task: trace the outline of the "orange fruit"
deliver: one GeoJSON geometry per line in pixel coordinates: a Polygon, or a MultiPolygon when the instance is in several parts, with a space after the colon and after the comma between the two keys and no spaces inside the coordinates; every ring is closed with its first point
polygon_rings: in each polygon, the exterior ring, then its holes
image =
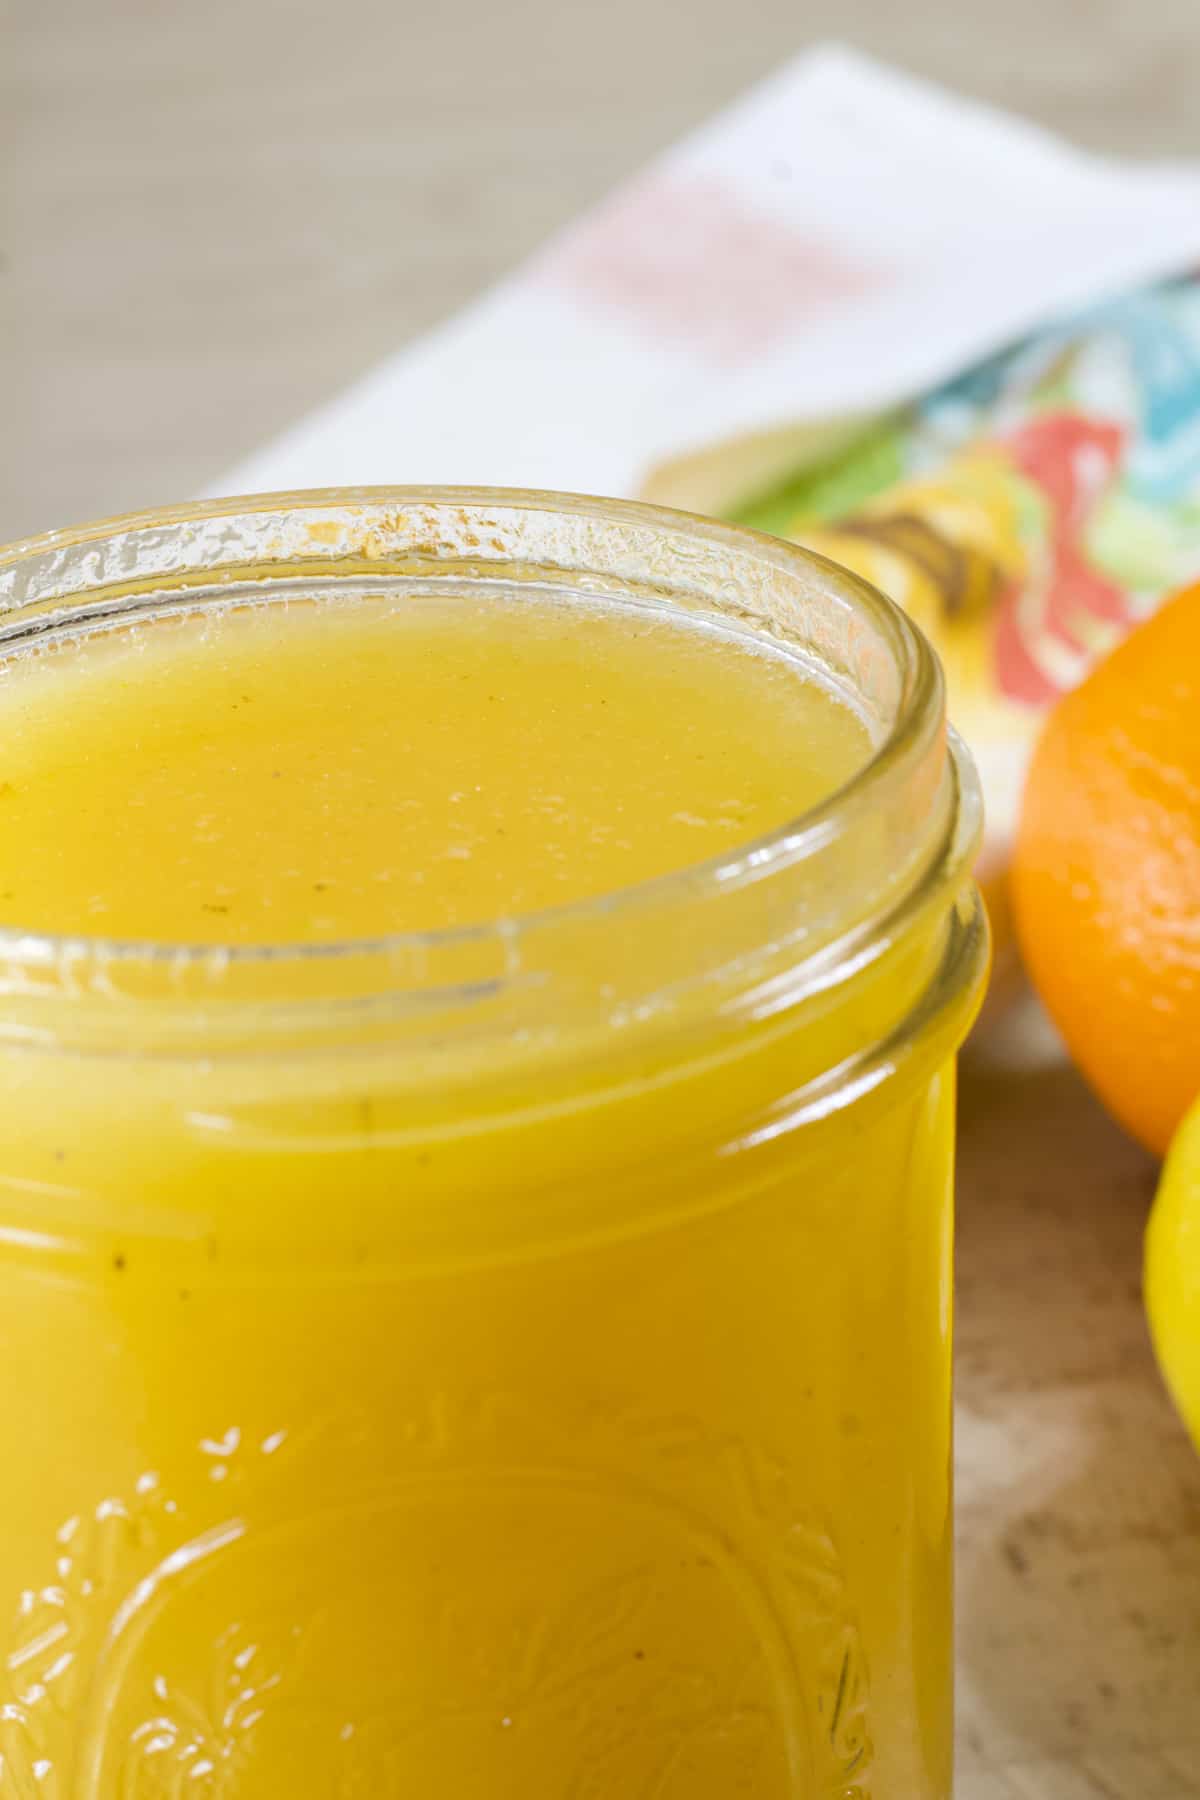
{"type": "Polygon", "coordinates": [[[1029,974],[1083,1074],[1116,1118],[1147,1147],[1162,1155],[1178,1123],[1200,1091],[1200,591],[1200,585],[1176,595],[1055,706],[1037,744],[1027,782],[1012,869],[1012,897],[1018,938],[1029,974]]]}

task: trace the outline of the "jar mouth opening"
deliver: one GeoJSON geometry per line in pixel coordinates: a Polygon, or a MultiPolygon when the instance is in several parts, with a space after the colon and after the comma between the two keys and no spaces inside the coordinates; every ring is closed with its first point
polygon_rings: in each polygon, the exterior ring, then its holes
{"type": "MultiPolygon", "coordinates": [[[[0,993],[12,990],[15,970],[73,970],[87,988],[139,991],[165,970],[178,994],[198,980],[210,1002],[251,995],[246,983],[264,973],[271,996],[320,998],[349,964],[366,970],[356,993],[461,994],[538,971],[537,945],[606,928],[621,936],[714,896],[726,900],[786,877],[845,882],[854,836],[924,793],[913,814],[929,841],[905,877],[910,889],[942,860],[960,809],[946,754],[942,676],[932,649],[903,612],[868,584],[820,556],[756,531],[641,503],[542,492],[459,488],[365,488],[237,497],[127,516],[33,538],[0,549],[0,653],[62,629],[103,628],[142,610],[174,610],[253,596],[254,583],[403,582],[427,587],[431,580],[573,582],[590,597],[630,595],[723,617],[801,649],[854,703],[866,700],[873,747],[851,776],[807,810],[731,850],[632,884],[548,908],[452,927],[340,940],[220,945],[0,928],[0,993]]],[[[884,870],[879,893],[861,902],[881,915],[894,907],[897,884],[884,870]]],[[[805,954],[828,945],[830,933],[809,932],[805,954]]]]}

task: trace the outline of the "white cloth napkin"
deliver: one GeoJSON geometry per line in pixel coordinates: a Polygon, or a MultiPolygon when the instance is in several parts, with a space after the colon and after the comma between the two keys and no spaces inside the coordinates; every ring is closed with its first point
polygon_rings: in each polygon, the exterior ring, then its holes
{"type": "Polygon", "coordinates": [[[809,51],[671,151],[483,297],[227,473],[214,494],[358,483],[485,483],[655,496],[716,511],[739,504],[789,471],[836,426],[903,402],[1052,315],[1200,262],[1200,166],[1130,164],[1079,152],[1033,126],[882,67],[842,47],[809,51]]]}

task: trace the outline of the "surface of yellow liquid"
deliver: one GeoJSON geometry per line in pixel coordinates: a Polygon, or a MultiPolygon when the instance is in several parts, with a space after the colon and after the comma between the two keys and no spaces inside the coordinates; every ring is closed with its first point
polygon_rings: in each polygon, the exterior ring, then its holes
{"type": "MultiPolygon", "coordinates": [[[[360,1024],[353,995],[337,1042],[277,1032],[253,1043],[143,1041],[171,994],[130,993],[115,963],[101,1043],[46,1043],[32,1030],[0,1047],[0,1633],[0,1797],[18,1800],[946,1800],[949,1792],[949,1199],[952,1078],[944,1049],[843,1109],[805,1110],[789,1098],[905,1007],[928,958],[881,964],[850,993],[783,1006],[731,1004],[728,978],[576,1031],[570,999],[535,1031],[502,1036],[360,1024]]],[[[367,590],[337,603],[299,601],[121,627],[10,660],[0,678],[0,925],[170,944],[307,945],[456,926],[573,904],[738,849],[836,790],[868,755],[865,727],[796,663],[643,609],[433,596],[395,601],[367,590]]],[[[651,993],[654,937],[631,918],[625,958],[635,988],[651,993]]],[[[579,1018],[600,1011],[581,951],[579,1018]]],[[[343,964],[331,959],[324,998],[336,1008],[343,964]]]]}
{"type": "Polygon", "coordinates": [[[194,614],[15,659],[0,676],[4,732],[0,922],[66,934],[234,944],[336,940],[467,925],[560,905],[643,881],[746,844],[821,800],[866,759],[864,725],[782,656],[755,654],[734,636],[634,609],[367,595],[350,601],[247,607],[201,621],[194,614]]]}

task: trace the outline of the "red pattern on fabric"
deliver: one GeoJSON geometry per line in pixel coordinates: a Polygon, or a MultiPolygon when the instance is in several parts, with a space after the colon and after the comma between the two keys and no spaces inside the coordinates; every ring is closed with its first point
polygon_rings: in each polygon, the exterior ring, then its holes
{"type": "Polygon", "coordinates": [[[1052,413],[1036,418],[1003,440],[1019,471],[1036,485],[1050,502],[1051,520],[1044,561],[1002,595],[997,615],[994,650],[998,686],[1008,698],[1041,708],[1056,700],[1065,685],[1055,672],[1056,657],[1042,654],[1047,649],[1064,651],[1066,666],[1083,668],[1095,637],[1088,624],[1106,626],[1117,637],[1135,623],[1130,595],[1091,565],[1083,542],[1088,523],[1120,472],[1128,434],[1116,423],[1070,413],[1052,413]]]}

